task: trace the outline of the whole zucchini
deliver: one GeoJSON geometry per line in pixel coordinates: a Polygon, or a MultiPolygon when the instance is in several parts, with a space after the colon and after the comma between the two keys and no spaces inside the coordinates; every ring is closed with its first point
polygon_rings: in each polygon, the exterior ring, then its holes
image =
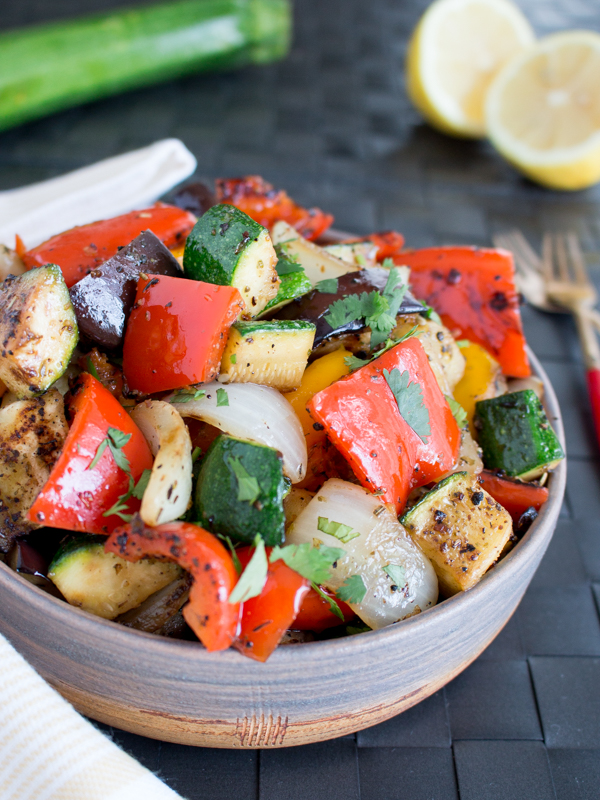
{"type": "Polygon", "coordinates": [[[268,62],[284,56],[288,49],[291,24],[290,0],[178,0],[157,5],[93,16],[6,32],[0,35],[0,130],[75,105],[128,89],[202,70],[235,68],[248,63],[268,62]]]}

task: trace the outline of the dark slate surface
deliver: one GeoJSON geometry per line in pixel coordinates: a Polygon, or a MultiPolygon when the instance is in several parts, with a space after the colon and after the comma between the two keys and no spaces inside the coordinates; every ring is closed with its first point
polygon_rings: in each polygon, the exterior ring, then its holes
{"type": "MultiPolygon", "coordinates": [[[[392,227],[403,232],[410,246],[457,242],[490,245],[492,232],[518,225],[536,244],[545,229],[576,229],[590,255],[591,276],[600,285],[600,186],[584,192],[559,194],[536,187],[518,176],[486,143],[450,140],[426,127],[410,105],[403,90],[402,64],[410,32],[427,0],[297,0],[295,43],[290,57],[282,64],[231,74],[192,77],[84,106],[0,134],[0,189],[42,179],[168,136],[179,136],[197,156],[202,177],[259,172],[303,203],[317,205],[336,214],[336,226],[361,233],[392,227]]],[[[556,537],[518,612],[478,661],[444,690],[398,718],[344,740],[276,752],[226,752],[164,744],[105,728],[120,744],[190,800],[318,798],[356,800],[591,800],[600,797],[600,457],[592,432],[581,359],[573,324],[563,315],[546,316],[526,307],[522,312],[529,341],[550,374],[562,403],[570,458],[567,497],[556,537]]],[[[600,27],[598,0],[522,0],[521,4],[540,35],[566,27],[600,27]]],[[[73,0],[5,0],[0,5],[0,29],[80,13],[82,4],[73,0]]],[[[124,0],[86,0],[86,11],[125,6],[124,0]]]]}

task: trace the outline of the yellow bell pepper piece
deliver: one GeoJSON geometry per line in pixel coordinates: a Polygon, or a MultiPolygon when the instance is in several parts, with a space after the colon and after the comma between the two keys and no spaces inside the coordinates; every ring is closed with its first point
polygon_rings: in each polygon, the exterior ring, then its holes
{"type": "Polygon", "coordinates": [[[325,438],[325,432],[314,428],[314,421],[306,409],[309,400],[318,392],[326,388],[350,372],[350,368],[345,364],[344,359],[352,354],[343,348],[341,348],[317,359],[308,366],[304,373],[300,386],[296,389],[283,395],[291,404],[302,425],[305,435],[308,448],[325,438]]]}
{"type": "Polygon", "coordinates": [[[461,348],[461,352],[466,361],[466,368],[463,376],[454,389],[454,398],[464,409],[467,414],[471,434],[476,437],[473,421],[476,403],[481,400],[494,397],[502,393],[505,389],[505,383],[499,363],[495,360],[487,350],[478,344],[471,342],[465,347],[461,348]]]}

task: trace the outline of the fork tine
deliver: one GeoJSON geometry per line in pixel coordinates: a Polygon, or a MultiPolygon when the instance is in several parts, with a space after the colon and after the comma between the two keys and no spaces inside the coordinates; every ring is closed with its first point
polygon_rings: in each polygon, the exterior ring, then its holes
{"type": "Polygon", "coordinates": [[[573,232],[569,232],[566,237],[568,249],[570,253],[572,266],[577,283],[583,287],[590,289],[592,285],[588,275],[583,254],[580,248],[577,235],[573,232]]]}
{"type": "Polygon", "coordinates": [[[513,253],[515,260],[515,266],[517,271],[525,275],[531,271],[539,275],[540,269],[540,260],[520,231],[516,230],[494,236],[494,243],[498,246],[503,247],[513,253]]]}
{"type": "Polygon", "coordinates": [[[566,282],[572,282],[572,279],[569,268],[569,259],[568,257],[565,236],[561,234],[555,234],[554,239],[555,260],[558,267],[558,271],[561,279],[566,282]]]}
{"type": "Polygon", "coordinates": [[[543,236],[542,245],[542,273],[545,281],[547,282],[552,281],[554,276],[553,261],[553,250],[552,237],[550,233],[546,232],[543,236]]]}

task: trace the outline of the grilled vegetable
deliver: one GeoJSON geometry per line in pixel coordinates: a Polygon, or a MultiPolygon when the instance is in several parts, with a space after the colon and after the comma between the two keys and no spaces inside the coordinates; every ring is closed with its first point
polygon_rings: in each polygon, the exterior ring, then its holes
{"type": "Polygon", "coordinates": [[[381,628],[424,610],[436,602],[438,589],[434,571],[422,552],[410,539],[391,511],[376,498],[359,486],[336,479],[328,481],[292,524],[286,533],[286,542],[340,548],[346,553],[336,561],[330,571],[330,577],[320,582],[334,592],[352,608],[366,624],[373,628],[381,628]]]}
{"type": "Polygon", "coordinates": [[[51,469],[59,455],[68,432],[64,411],[63,398],[57,390],[52,390],[41,397],[13,402],[0,410],[0,552],[7,552],[15,538],[38,526],[27,518],[27,514],[36,496],[46,483],[51,469]]]}
{"type": "Polygon", "coordinates": [[[274,244],[279,245],[286,254],[300,263],[313,286],[320,281],[339,278],[343,275],[358,270],[359,266],[348,263],[334,256],[322,248],[302,237],[296,229],[286,222],[278,220],[273,227],[272,231],[274,244]]]}
{"type": "Polygon", "coordinates": [[[290,26],[290,4],[285,0],[256,0],[252,2],[181,0],[142,8],[127,9],[5,33],[0,38],[0,60],[3,65],[0,87],[0,130],[52,112],[134,87],[154,83],[192,72],[220,68],[230,69],[249,63],[263,63],[282,57],[288,49],[290,26]]]}
{"type": "Polygon", "coordinates": [[[2,244],[0,244],[0,281],[4,280],[10,275],[19,275],[25,272],[26,268],[18,254],[14,251],[2,244]]]}
{"type": "Polygon", "coordinates": [[[280,284],[276,297],[268,303],[258,317],[272,316],[274,312],[293,300],[309,292],[312,288],[312,284],[301,266],[297,261],[290,259],[283,251],[279,245],[276,249],[278,260],[276,267],[280,280],[280,284]]]}
{"type": "Polygon", "coordinates": [[[288,489],[283,476],[281,455],[271,448],[226,436],[219,436],[211,446],[204,459],[199,473],[194,496],[194,510],[200,523],[211,532],[227,535],[236,541],[253,542],[257,535],[261,536],[267,545],[277,545],[283,541],[285,522],[283,499],[288,489]]]}
{"type": "Polygon", "coordinates": [[[123,625],[150,633],[157,633],[175,617],[188,600],[191,581],[189,574],[183,572],[179,577],[147,598],[143,603],[117,617],[115,621],[123,625]]]}
{"type": "Polygon", "coordinates": [[[138,606],[156,591],[168,585],[181,574],[181,569],[174,563],[145,559],[133,564],[111,553],[105,552],[104,545],[106,540],[104,536],[80,536],[69,540],[60,548],[49,567],[48,576],[70,604],[103,618],[111,619],[138,606]]]}
{"type": "Polygon", "coordinates": [[[406,317],[398,317],[396,328],[392,333],[392,338],[398,339],[412,331],[414,336],[418,338],[426,353],[432,370],[444,395],[452,395],[456,385],[462,378],[465,368],[465,361],[462,349],[459,348],[450,332],[446,327],[431,319],[426,319],[419,315],[412,314],[406,317]]]}
{"type": "Polygon", "coordinates": [[[377,254],[377,246],[369,241],[360,241],[358,242],[342,243],[333,245],[329,245],[323,248],[327,252],[339,259],[347,263],[360,268],[376,266],[377,254]]]}
{"type": "Polygon", "coordinates": [[[475,426],[478,431],[479,443],[483,451],[484,465],[489,469],[502,469],[510,476],[531,480],[538,477],[545,471],[554,468],[564,457],[564,451],[549,422],[540,401],[534,391],[530,389],[478,402],[476,406],[475,426]]]}
{"type": "Polygon", "coordinates": [[[192,489],[192,468],[191,443],[188,429],[180,416],[170,403],[156,400],[147,400],[134,407],[131,417],[145,437],[155,458],[147,486],[143,494],[140,515],[145,524],[154,526],[175,520],[184,514],[188,507],[192,489]]]}
{"type": "Polygon", "coordinates": [[[460,247],[436,247],[404,252],[394,258],[397,263],[411,267],[410,283],[416,297],[427,302],[439,313],[445,325],[452,331],[458,330],[462,336],[487,348],[500,364],[505,375],[516,377],[527,377],[531,372],[525,348],[525,339],[520,318],[518,293],[515,286],[513,258],[507,251],[464,246],[460,247]]]}
{"type": "Polygon", "coordinates": [[[315,331],[314,324],[302,321],[272,321],[238,322],[231,328],[221,364],[219,379],[225,382],[249,382],[273,387],[283,392],[292,390],[300,385],[312,347],[315,331]]]}
{"type": "Polygon", "coordinates": [[[443,480],[419,502],[401,517],[401,522],[432,563],[438,577],[442,593],[447,596],[474,586],[497,559],[511,536],[512,524],[509,514],[482,488],[478,481],[466,472],[454,474],[443,480]]]}
{"type": "Polygon", "coordinates": [[[483,470],[479,476],[479,482],[490,495],[508,511],[516,525],[522,515],[532,508],[537,512],[549,497],[548,488],[525,482],[486,470],[483,470]]]}
{"type": "Polygon", "coordinates": [[[280,281],[276,270],[277,258],[269,232],[237,208],[226,203],[211,207],[198,221],[186,241],[183,261],[186,278],[238,288],[244,302],[246,314],[254,316],[263,310],[268,303],[276,297],[280,281]]]}
{"type": "Polygon", "coordinates": [[[167,275],[182,278],[183,273],[177,261],[171,253],[151,231],[142,232],[129,244],[73,286],[70,291],[71,300],[76,314],[80,333],[104,347],[112,349],[122,346],[126,322],[134,302],[138,280],[140,273],[167,275]]]}
{"type": "Polygon", "coordinates": [[[195,216],[176,207],[157,202],[153,207],[128,213],[120,216],[76,227],[55,236],[36,247],[23,253],[22,258],[28,270],[50,262],[59,264],[68,288],[72,286],[127,245],[144,230],[151,230],[169,249],[183,242],[195,223],[195,216]]]}
{"type": "Polygon", "coordinates": [[[133,523],[116,530],[107,540],[105,550],[135,563],[147,555],[172,560],[191,573],[193,581],[190,591],[190,601],[182,611],[187,622],[209,652],[226,649],[231,645],[237,632],[240,609],[239,603],[230,603],[228,599],[238,577],[232,558],[218,539],[198,526],[183,522],[174,522],[153,528],[145,527],[139,518],[134,518],[133,523]]]}
{"type": "Polygon", "coordinates": [[[125,336],[123,354],[123,370],[131,389],[148,394],[212,380],[217,374],[230,327],[243,308],[240,295],[236,288],[166,276],[146,277],[139,278],[135,303],[130,315],[125,336]]]}
{"type": "MultiPolygon", "coordinates": [[[[361,314],[337,324],[336,321],[332,325],[331,307],[335,302],[352,295],[359,296],[364,293],[384,291],[390,274],[389,270],[379,267],[345,273],[340,276],[332,287],[332,293],[317,288],[290,303],[277,312],[277,319],[297,319],[311,322],[316,325],[314,345],[315,349],[327,340],[339,338],[343,334],[360,331],[365,328],[365,316],[361,314]]],[[[423,311],[423,306],[407,290],[398,309],[398,314],[413,314],[423,311]]]]}
{"type": "Polygon", "coordinates": [[[333,216],[315,208],[306,209],[297,204],[282,190],[277,190],[259,176],[254,175],[241,178],[219,179],[215,182],[218,202],[229,203],[237,207],[264,227],[272,228],[280,219],[288,223],[302,236],[312,240],[319,238],[333,222],[333,216]]]}
{"type": "Polygon", "coordinates": [[[472,435],[476,435],[474,424],[475,406],[478,401],[504,394],[507,388],[507,383],[499,364],[487,350],[480,345],[467,340],[461,348],[461,352],[465,360],[466,364],[463,376],[454,388],[453,394],[455,399],[461,406],[466,413],[472,435]]]}
{"type": "Polygon", "coordinates": [[[50,476],[29,511],[28,520],[51,527],[89,533],[107,534],[122,521],[124,513],[131,514],[139,509],[139,500],[131,493],[145,470],[152,467],[152,457],[144,436],[124,409],[106,388],[90,374],[83,372],[74,388],[70,409],[72,423],[60,455],[53,467],[50,476]]]}
{"type": "Polygon", "coordinates": [[[30,397],[43,393],[64,373],[78,340],[78,331],[75,316],[68,292],[59,267],[50,264],[42,268],[25,273],[17,277],[9,277],[0,286],[0,378],[17,397],[30,397]]]}

